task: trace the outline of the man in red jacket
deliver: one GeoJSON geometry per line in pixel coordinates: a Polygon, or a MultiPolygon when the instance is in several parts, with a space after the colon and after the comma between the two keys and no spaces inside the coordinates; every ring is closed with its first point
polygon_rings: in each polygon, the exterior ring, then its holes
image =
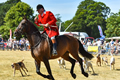
{"type": "Polygon", "coordinates": [[[56,38],[54,37],[59,35],[58,28],[56,24],[57,21],[55,17],[52,12],[48,11],[45,11],[44,7],[40,4],[38,4],[37,7],[36,7],[39,14],[40,15],[36,16],[34,20],[35,20],[35,24],[39,26],[42,25],[44,26],[44,31],[42,32],[46,32],[49,37],[50,38],[51,38],[53,45],[53,55],[56,56],[57,54],[57,49],[56,51],[57,47],[57,44],[55,39],[56,38]]]}

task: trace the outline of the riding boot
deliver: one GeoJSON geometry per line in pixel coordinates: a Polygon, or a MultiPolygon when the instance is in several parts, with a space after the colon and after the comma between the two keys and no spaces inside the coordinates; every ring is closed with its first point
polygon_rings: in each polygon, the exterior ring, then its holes
{"type": "Polygon", "coordinates": [[[53,43],[53,56],[57,56],[57,43],[53,43]]]}

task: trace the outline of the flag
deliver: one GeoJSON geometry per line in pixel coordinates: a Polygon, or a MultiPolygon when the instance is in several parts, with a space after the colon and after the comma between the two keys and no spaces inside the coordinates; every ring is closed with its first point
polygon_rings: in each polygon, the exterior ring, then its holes
{"type": "Polygon", "coordinates": [[[12,30],[10,28],[10,42],[12,42],[12,30]]]}
{"type": "Polygon", "coordinates": [[[98,25],[99,32],[101,37],[103,36],[103,33],[101,27],[98,25]]]}

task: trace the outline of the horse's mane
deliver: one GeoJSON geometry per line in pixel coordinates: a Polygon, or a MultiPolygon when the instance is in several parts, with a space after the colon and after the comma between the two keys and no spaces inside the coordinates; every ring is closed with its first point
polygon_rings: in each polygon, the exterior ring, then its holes
{"type": "Polygon", "coordinates": [[[38,31],[40,30],[35,26],[35,24],[29,20],[27,20],[30,24],[32,26],[38,31]]]}

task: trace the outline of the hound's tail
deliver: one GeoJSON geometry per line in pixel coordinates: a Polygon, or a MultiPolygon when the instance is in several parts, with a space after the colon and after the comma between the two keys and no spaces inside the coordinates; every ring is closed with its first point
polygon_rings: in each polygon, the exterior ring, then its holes
{"type": "Polygon", "coordinates": [[[25,60],[23,59],[21,62],[23,62],[25,60]]]}
{"type": "Polygon", "coordinates": [[[79,51],[82,56],[88,58],[88,59],[92,59],[94,56],[85,50],[83,46],[79,40],[78,39],[79,45],[79,51]]]}
{"type": "Polygon", "coordinates": [[[23,59],[21,62],[25,61],[24,60],[24,56],[23,59]]]}

